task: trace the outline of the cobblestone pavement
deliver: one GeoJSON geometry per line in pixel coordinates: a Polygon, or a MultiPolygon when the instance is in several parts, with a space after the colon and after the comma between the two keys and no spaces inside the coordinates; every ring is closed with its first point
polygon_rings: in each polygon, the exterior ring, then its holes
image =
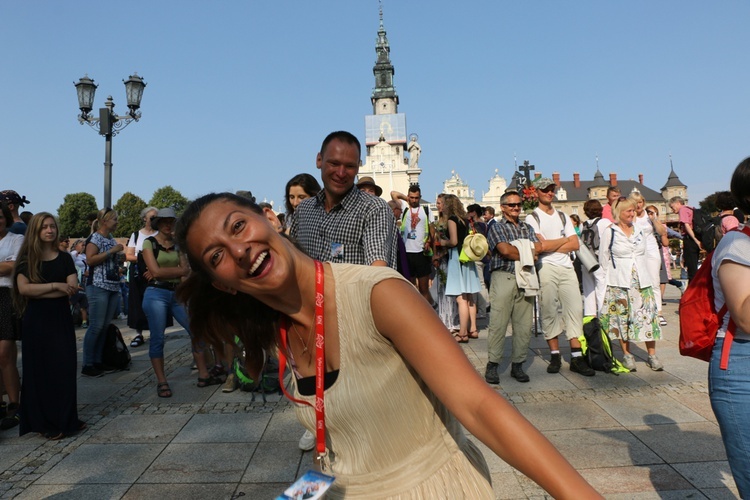
{"type": "MultiPolygon", "coordinates": [[[[282,397],[241,392],[222,393],[219,386],[196,388],[188,335],[177,327],[168,331],[166,369],[175,396],[169,399],[157,399],[146,346],[132,349],[133,359],[131,370],[95,379],[79,378],[79,417],[88,423],[88,429],[73,437],[59,441],[47,441],[37,435],[17,436],[17,429],[0,432],[0,498],[239,498],[273,498],[310,466],[312,455],[296,448],[303,429],[296,421],[292,405],[282,397]]],[[[591,483],[608,498],[737,498],[718,429],[707,397],[706,362],[681,357],[677,351],[676,297],[668,294],[664,314],[669,322],[657,351],[665,366],[665,372],[652,372],[645,363],[645,349],[635,349],[638,372],[617,376],[599,373],[589,379],[570,372],[565,361],[560,374],[546,374],[548,349],[541,336],[534,337],[525,367],[532,380],[524,385],[509,377],[509,362],[500,363],[501,382],[496,389],[538,427],[591,483]]],[[[479,442],[489,463],[497,499],[545,498],[544,491],[491,453],[479,442]]],[[[463,350],[479,372],[484,373],[487,345],[486,328],[463,350]]],[[[127,342],[135,334],[118,321],[127,342]]],[[[78,329],[79,349],[84,330],[78,329]]],[[[568,350],[562,349],[564,359],[568,359],[568,350]]]]}

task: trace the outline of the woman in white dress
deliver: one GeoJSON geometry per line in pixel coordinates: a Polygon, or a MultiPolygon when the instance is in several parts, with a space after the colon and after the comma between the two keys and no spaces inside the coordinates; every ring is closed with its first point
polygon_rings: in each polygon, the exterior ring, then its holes
{"type": "Polygon", "coordinates": [[[662,301],[660,272],[662,259],[662,254],[659,240],[666,234],[666,227],[659,222],[658,218],[654,215],[649,215],[646,209],[646,202],[644,197],[638,192],[633,192],[628,197],[636,203],[635,211],[636,215],[634,223],[643,231],[646,242],[646,260],[648,272],[651,280],[650,283],[653,289],[658,311],[660,326],[665,326],[668,324],[662,314],[662,301]]]}

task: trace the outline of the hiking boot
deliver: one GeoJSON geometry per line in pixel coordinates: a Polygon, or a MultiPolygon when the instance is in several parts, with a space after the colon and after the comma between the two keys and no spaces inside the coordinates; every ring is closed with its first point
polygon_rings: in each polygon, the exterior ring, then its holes
{"type": "Polygon", "coordinates": [[[664,368],[662,362],[658,359],[656,355],[649,355],[648,360],[648,364],[654,372],[655,371],[663,371],[664,368]]]}
{"type": "Polygon", "coordinates": [[[632,372],[638,371],[636,369],[636,365],[634,356],[631,354],[626,354],[624,355],[623,356],[623,363],[622,361],[623,366],[632,372]]]}
{"type": "Polygon", "coordinates": [[[571,357],[570,367],[571,371],[578,373],[584,376],[594,376],[595,372],[588,364],[586,360],[583,356],[571,357]]]}
{"type": "Polygon", "coordinates": [[[550,363],[547,368],[547,373],[558,373],[561,368],[561,355],[558,353],[551,355],[550,363]]]}
{"type": "Polygon", "coordinates": [[[85,376],[92,377],[100,377],[105,374],[100,370],[93,366],[84,366],[81,371],[81,374],[85,376]]]}
{"type": "Polygon", "coordinates": [[[516,379],[519,382],[529,382],[530,378],[524,371],[522,367],[523,363],[512,363],[511,374],[510,372],[511,377],[516,379]]]}
{"type": "Polygon", "coordinates": [[[486,382],[490,384],[499,384],[499,377],[497,369],[498,367],[498,363],[488,362],[486,366],[485,377],[486,382]]]}
{"type": "Polygon", "coordinates": [[[237,387],[236,381],[236,377],[234,373],[229,373],[222,387],[222,393],[228,393],[233,392],[237,387]]]}

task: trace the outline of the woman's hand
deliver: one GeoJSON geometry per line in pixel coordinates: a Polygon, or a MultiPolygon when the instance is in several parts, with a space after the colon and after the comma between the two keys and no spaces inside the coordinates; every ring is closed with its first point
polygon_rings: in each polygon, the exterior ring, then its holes
{"type": "Polygon", "coordinates": [[[123,251],[124,250],[124,246],[122,244],[118,244],[116,245],[110,249],[110,252],[114,254],[114,253],[118,253],[123,251]]]}
{"type": "Polygon", "coordinates": [[[514,408],[483,380],[427,302],[412,285],[402,280],[388,279],[372,287],[371,308],[376,327],[383,336],[392,341],[396,349],[446,407],[456,416],[466,429],[504,460],[536,482],[556,498],[601,498],[541,433],[537,430],[514,408]],[[409,324],[418,324],[418,329],[403,328],[409,324]]]}

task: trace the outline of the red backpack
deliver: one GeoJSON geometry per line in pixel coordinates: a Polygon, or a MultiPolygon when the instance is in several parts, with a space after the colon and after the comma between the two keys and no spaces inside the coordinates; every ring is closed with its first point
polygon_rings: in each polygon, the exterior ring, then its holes
{"type": "MultiPolygon", "coordinates": [[[[706,256],[681,299],[679,308],[680,324],[679,348],[681,355],[693,357],[706,361],[710,360],[718,329],[727,313],[727,307],[726,303],[717,313],[715,309],[712,273],[712,261],[713,251],[706,256]]],[[[726,370],[728,365],[728,359],[734,335],[735,327],[734,321],[730,318],[723,346],[720,365],[721,369],[726,370]]],[[[750,226],[742,229],[743,233],[750,237],[750,226]]]]}

